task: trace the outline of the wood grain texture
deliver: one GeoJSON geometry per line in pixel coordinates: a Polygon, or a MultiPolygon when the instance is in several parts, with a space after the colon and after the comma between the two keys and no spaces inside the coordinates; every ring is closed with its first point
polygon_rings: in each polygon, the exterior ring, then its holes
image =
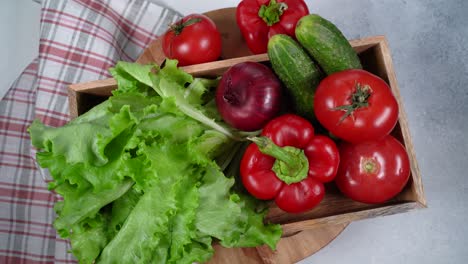
{"type": "Polygon", "coordinates": [[[355,221],[383,216],[396,214],[403,213],[416,209],[425,208],[422,204],[418,202],[409,202],[405,203],[383,206],[381,205],[372,209],[367,209],[367,210],[344,213],[337,215],[332,215],[325,217],[294,222],[283,224],[282,227],[285,233],[293,233],[304,230],[312,230],[319,229],[330,226],[334,226],[338,225],[345,224],[355,221]]]}
{"type": "Polygon", "coordinates": [[[162,42],[161,38],[156,38],[144,51],[139,57],[136,61],[137,62],[143,64],[155,63],[156,64],[161,65],[166,58],[163,53],[162,50],[162,42]]]}
{"type": "MultiPolygon", "coordinates": [[[[385,80],[390,86],[400,106],[400,117],[392,135],[402,142],[409,154],[411,169],[410,180],[402,192],[393,199],[384,204],[374,205],[365,204],[353,201],[343,196],[332,182],[326,185],[326,196],[319,206],[308,212],[301,214],[287,214],[272,204],[266,220],[283,225],[283,236],[278,246],[278,250],[274,252],[265,247],[234,249],[226,249],[216,244],[216,253],[211,263],[291,263],[296,262],[316,252],[333,240],[351,221],[405,212],[411,210],[426,207],[426,201],[420,172],[415,154],[407,119],[393,66],[389,46],[384,36],[375,36],[349,41],[359,55],[364,68],[385,80]]],[[[205,13],[214,20],[223,37],[223,53],[218,61],[183,67],[185,71],[199,77],[214,77],[220,75],[231,66],[244,61],[268,62],[268,54],[252,55],[243,40],[235,24],[235,8],[228,8],[205,13]]],[[[70,109],[71,116],[75,117],[110,95],[112,90],[116,88],[116,82],[112,79],[91,82],[71,85],[69,89],[70,109]]],[[[162,52],[160,39],[155,39],[136,61],[143,64],[152,63],[162,64],[165,58],[162,52]]]]}
{"type": "Polygon", "coordinates": [[[77,94],[77,92],[76,90],[69,88],[72,86],[69,86],[68,91],[69,109],[70,115],[72,119],[78,116],[79,114],[78,108],[78,104],[82,102],[79,97],[81,95],[77,94]]]}
{"type": "Polygon", "coordinates": [[[198,77],[210,77],[214,78],[222,75],[227,69],[236,64],[247,61],[258,62],[265,62],[269,61],[268,54],[259,54],[257,55],[251,55],[234,58],[227,59],[219,61],[211,62],[200,64],[182,67],[181,68],[185,71],[194,75],[198,77]]]}
{"type": "Polygon", "coordinates": [[[215,254],[212,260],[208,263],[212,264],[217,263],[229,264],[248,263],[282,264],[295,263],[314,253],[328,244],[337,236],[342,232],[347,225],[347,223],[339,225],[328,225],[321,228],[303,231],[297,231],[294,235],[287,237],[283,237],[278,244],[275,252],[266,246],[261,246],[254,248],[231,249],[225,248],[219,245],[215,245],[215,254]]]}
{"type": "Polygon", "coordinates": [[[411,192],[406,192],[401,195],[404,199],[417,201],[423,207],[427,207],[427,202],[425,197],[422,179],[413,144],[409,128],[407,115],[405,111],[403,102],[397,80],[394,68],[393,67],[391,52],[387,41],[384,37],[380,42],[380,46],[381,54],[388,78],[389,83],[396,98],[399,106],[399,125],[402,136],[402,142],[404,143],[410,159],[411,175],[412,184],[411,187],[411,192]]]}
{"type": "Polygon", "coordinates": [[[233,7],[210,11],[204,14],[209,17],[215,22],[218,29],[221,34],[222,40],[222,47],[221,60],[226,59],[232,58],[236,58],[244,56],[252,55],[245,42],[239,28],[236,23],[236,9],[233,7]]]}

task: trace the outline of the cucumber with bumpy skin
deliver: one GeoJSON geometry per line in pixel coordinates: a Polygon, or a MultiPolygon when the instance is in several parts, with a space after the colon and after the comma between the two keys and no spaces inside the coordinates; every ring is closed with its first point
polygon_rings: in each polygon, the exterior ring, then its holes
{"type": "Polygon", "coordinates": [[[314,119],[314,115],[313,104],[315,91],[321,79],[321,74],[319,69],[303,48],[293,39],[287,35],[280,34],[272,36],[269,40],[267,49],[269,58],[273,69],[276,74],[287,88],[289,94],[292,98],[295,111],[297,114],[309,119],[314,119]]]}
{"type": "Polygon", "coordinates": [[[295,34],[299,42],[315,60],[327,75],[337,72],[349,69],[362,69],[362,66],[356,53],[348,41],[343,34],[334,24],[327,20],[316,14],[311,14],[301,18],[296,25],[295,34]]]}

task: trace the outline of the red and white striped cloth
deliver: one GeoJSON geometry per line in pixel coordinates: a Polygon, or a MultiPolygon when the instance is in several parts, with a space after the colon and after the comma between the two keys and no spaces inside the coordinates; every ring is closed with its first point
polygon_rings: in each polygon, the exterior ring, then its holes
{"type": "Polygon", "coordinates": [[[0,102],[0,263],[67,263],[76,262],[69,252],[69,242],[59,238],[51,224],[55,217],[53,207],[57,197],[47,190],[44,173],[36,167],[27,128],[35,118],[39,118],[46,124],[52,126],[62,126],[69,120],[67,90],[69,84],[106,78],[110,77],[107,69],[120,60],[134,61],[148,44],[158,35],[164,32],[168,25],[181,17],[180,14],[156,1],[132,0],[51,0],[42,2],[41,26],[39,56],[27,68],[15,82],[6,95],[0,102]]]}

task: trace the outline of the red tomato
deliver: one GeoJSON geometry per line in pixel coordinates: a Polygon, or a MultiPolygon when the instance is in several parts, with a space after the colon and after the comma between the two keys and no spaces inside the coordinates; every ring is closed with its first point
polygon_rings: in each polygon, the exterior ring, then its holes
{"type": "Polygon", "coordinates": [[[336,184],[342,193],[354,200],[365,203],[381,203],[386,201],[398,194],[404,187],[409,179],[410,171],[409,159],[406,151],[402,144],[390,135],[380,140],[369,141],[355,144],[344,142],[339,146],[340,156],[340,163],[337,175],[335,179],[336,184]]]}
{"type": "Polygon", "coordinates": [[[389,87],[380,77],[363,70],[354,69],[338,72],[330,75],[323,80],[317,88],[314,100],[314,112],[319,122],[334,135],[344,140],[351,142],[361,142],[367,140],[381,139],[390,133],[395,126],[398,118],[398,104],[389,87]]]}
{"type": "Polygon", "coordinates": [[[221,36],[214,23],[211,19],[204,15],[198,14],[192,14],[185,17],[171,26],[169,30],[163,35],[162,42],[162,46],[165,56],[171,59],[177,59],[179,62],[179,66],[189,65],[213,61],[217,60],[221,54],[222,45],[221,36]]]}

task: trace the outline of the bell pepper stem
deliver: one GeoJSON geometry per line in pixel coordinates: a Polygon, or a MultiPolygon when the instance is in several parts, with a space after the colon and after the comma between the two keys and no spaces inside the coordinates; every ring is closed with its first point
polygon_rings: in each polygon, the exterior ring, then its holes
{"type": "Polygon", "coordinates": [[[297,160],[287,151],[284,148],[280,147],[273,142],[270,138],[266,137],[255,137],[251,138],[248,138],[252,141],[257,144],[257,145],[262,153],[273,157],[284,162],[292,167],[296,167],[297,166],[294,166],[299,164],[297,160]]]}
{"type": "Polygon", "coordinates": [[[290,146],[280,147],[273,142],[270,138],[262,136],[263,137],[249,137],[248,139],[255,143],[258,147],[260,151],[264,154],[275,158],[276,160],[272,168],[278,178],[284,182],[288,184],[295,183],[307,178],[309,165],[307,157],[305,155],[303,150],[290,146]]]}
{"type": "Polygon", "coordinates": [[[283,13],[288,7],[286,3],[279,3],[278,4],[276,0],[271,0],[268,5],[262,5],[259,10],[258,15],[268,26],[272,26],[274,24],[279,22],[280,18],[283,13]]]}

